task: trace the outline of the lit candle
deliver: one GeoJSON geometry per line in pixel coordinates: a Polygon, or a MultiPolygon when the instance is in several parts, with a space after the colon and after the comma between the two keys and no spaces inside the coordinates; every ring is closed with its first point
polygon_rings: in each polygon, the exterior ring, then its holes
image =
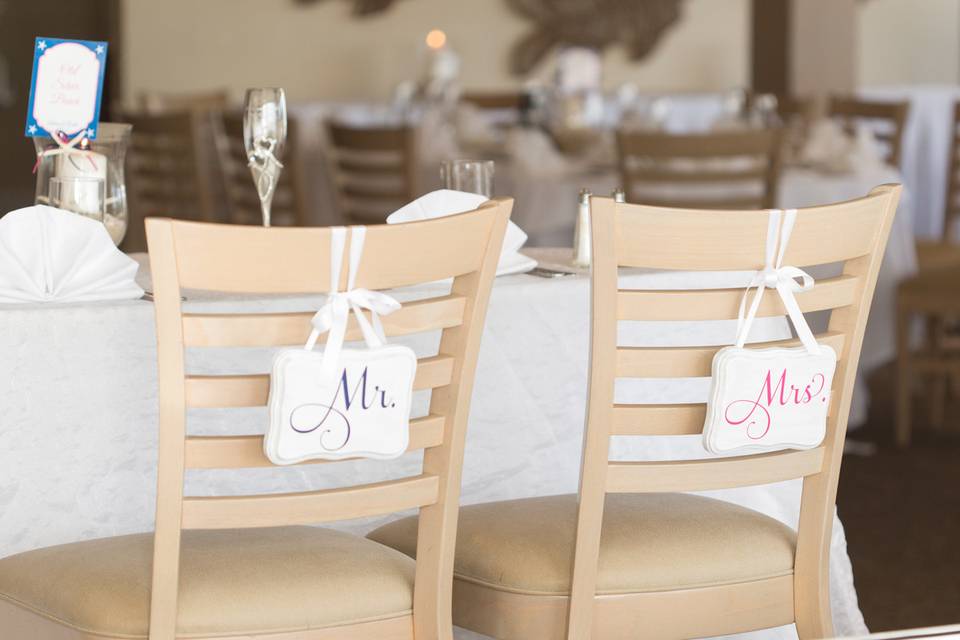
{"type": "Polygon", "coordinates": [[[83,153],[73,153],[66,151],[56,157],[54,175],[51,180],[50,199],[57,207],[85,215],[102,218],[104,207],[105,188],[107,172],[107,159],[105,155],[89,151],[89,142],[84,138],[78,147],[83,153]]]}

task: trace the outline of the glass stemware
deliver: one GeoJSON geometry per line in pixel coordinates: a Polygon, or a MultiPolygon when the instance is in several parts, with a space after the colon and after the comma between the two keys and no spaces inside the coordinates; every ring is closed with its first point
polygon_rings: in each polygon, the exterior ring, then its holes
{"type": "Polygon", "coordinates": [[[261,205],[264,226],[269,227],[271,222],[271,204],[283,165],[280,161],[287,133],[287,116],[284,90],[277,88],[258,88],[247,90],[245,99],[244,116],[244,142],[250,168],[261,205]]]}
{"type": "Polygon", "coordinates": [[[494,161],[465,160],[459,159],[455,160],[445,161],[441,164],[441,180],[444,188],[478,194],[491,198],[493,193],[494,161]]]}

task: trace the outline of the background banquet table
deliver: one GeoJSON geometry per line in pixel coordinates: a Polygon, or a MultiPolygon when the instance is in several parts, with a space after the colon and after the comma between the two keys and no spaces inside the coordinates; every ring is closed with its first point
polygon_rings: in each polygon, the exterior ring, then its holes
{"type": "MultiPolygon", "coordinates": [[[[0,313],[0,393],[5,419],[0,435],[0,556],[46,545],[152,529],[154,510],[157,430],[156,367],[153,308],[146,300],[75,305],[7,305],[0,313]]],[[[589,324],[589,280],[583,276],[548,280],[526,275],[499,277],[493,291],[480,356],[466,449],[462,495],[464,503],[576,491],[585,401],[589,324]]],[[[195,494],[301,490],[333,485],[337,477],[356,483],[384,479],[383,462],[359,461],[333,465],[236,471],[196,471],[188,473],[187,492],[195,494]]],[[[723,344],[733,340],[733,321],[704,323],[623,323],[621,342],[634,345],[723,344]]],[[[831,596],[838,633],[864,633],[842,526],[835,520],[831,564],[831,596]]],[[[749,506],[796,527],[801,483],[794,481],[713,493],[719,497],[749,506]]],[[[185,310],[222,311],[306,310],[319,307],[317,297],[227,297],[186,291],[185,310]]],[[[655,438],[616,438],[612,456],[639,459],[704,457],[698,437],[655,438]]],[[[226,361],[231,372],[266,371],[270,353],[264,350],[198,350],[188,353],[188,369],[199,374],[221,372],[226,361]]],[[[232,409],[190,411],[192,433],[261,432],[265,411],[232,409]]],[[[632,398],[688,403],[704,399],[709,379],[633,381],[638,385],[616,389],[632,398]]],[[[691,287],[690,274],[660,275],[636,274],[625,277],[625,286],[691,287]]],[[[752,340],[770,340],[790,335],[784,319],[774,318],[758,324],[752,340]]],[[[697,287],[743,285],[744,274],[701,274],[697,287]]],[[[438,336],[424,336],[410,342],[421,356],[436,352],[438,336]]],[[[394,476],[414,472],[418,457],[409,455],[391,466],[394,476]]],[[[766,638],[795,638],[792,625],[758,634],[766,638]]],[[[384,519],[349,522],[345,527],[361,534],[384,519]]],[[[431,285],[397,293],[401,299],[434,292],[431,285]]]]}

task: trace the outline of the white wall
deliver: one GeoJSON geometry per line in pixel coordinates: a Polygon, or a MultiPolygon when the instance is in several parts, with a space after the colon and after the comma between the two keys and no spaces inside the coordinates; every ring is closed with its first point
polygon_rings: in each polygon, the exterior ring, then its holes
{"type": "MultiPolygon", "coordinates": [[[[529,28],[529,23],[513,14],[504,0],[402,0],[382,15],[361,20],[349,16],[349,4],[343,0],[321,0],[308,7],[286,0],[127,0],[124,4],[124,95],[128,103],[144,90],[188,91],[227,87],[238,97],[246,86],[284,86],[292,100],[387,97],[396,82],[415,76],[422,39],[430,28],[443,28],[463,60],[463,84],[469,88],[505,88],[521,82],[508,73],[508,53],[513,43],[529,28]]],[[[747,85],[749,78],[750,0],[685,0],[683,21],[672,29],[643,63],[630,63],[620,48],[608,51],[605,67],[606,81],[610,86],[629,79],[651,90],[705,90],[747,85]]]]}
{"type": "Polygon", "coordinates": [[[872,86],[935,83],[956,84],[960,79],[960,2],[956,0],[863,0],[859,12],[858,78],[860,86],[872,86]]]}

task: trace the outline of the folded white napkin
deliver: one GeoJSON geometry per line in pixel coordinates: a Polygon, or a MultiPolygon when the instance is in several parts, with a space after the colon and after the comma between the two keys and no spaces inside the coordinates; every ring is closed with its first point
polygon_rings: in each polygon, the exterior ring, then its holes
{"type": "MultiPolygon", "coordinates": [[[[487,201],[487,197],[477,194],[443,189],[427,193],[389,215],[385,221],[389,224],[402,223],[436,218],[474,210],[487,201]]],[[[497,275],[503,275],[525,271],[535,267],[537,262],[518,253],[527,240],[527,235],[513,221],[509,221],[498,265],[497,275]]]]}
{"type": "Polygon", "coordinates": [[[95,220],[45,205],[37,205],[13,211],[0,218],[0,303],[63,302],[134,299],[141,297],[144,292],[135,282],[138,263],[117,249],[103,225],[95,220]]]}

